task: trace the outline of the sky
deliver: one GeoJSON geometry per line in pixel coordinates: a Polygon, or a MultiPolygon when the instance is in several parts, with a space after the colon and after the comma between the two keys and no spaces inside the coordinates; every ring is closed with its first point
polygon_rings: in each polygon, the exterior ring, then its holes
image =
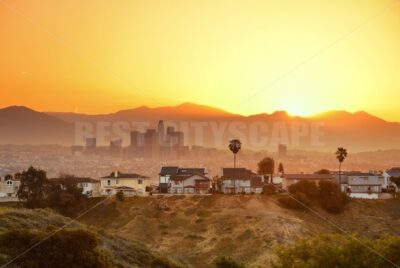
{"type": "Polygon", "coordinates": [[[398,102],[400,95],[400,1],[374,0],[319,0],[245,0],[241,1],[203,0],[199,1],[157,0],[146,1],[124,0],[57,0],[4,0],[0,5],[0,107],[12,105],[24,105],[40,111],[56,111],[90,113],[107,113],[144,105],[151,106],[177,105],[184,102],[191,102],[213,106],[244,115],[285,110],[292,114],[305,116],[329,110],[366,111],[390,121],[400,121],[398,102]]]}

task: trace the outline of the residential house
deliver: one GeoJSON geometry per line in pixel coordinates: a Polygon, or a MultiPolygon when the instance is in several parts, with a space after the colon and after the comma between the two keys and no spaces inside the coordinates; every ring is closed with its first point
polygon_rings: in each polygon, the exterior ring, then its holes
{"type": "Polygon", "coordinates": [[[20,179],[16,176],[15,176],[8,175],[3,178],[0,178],[0,197],[10,197],[14,198],[17,197],[17,193],[20,185],[20,179]]]}
{"type": "Polygon", "coordinates": [[[298,182],[303,181],[313,181],[317,184],[321,181],[326,180],[336,182],[335,178],[333,175],[329,174],[306,174],[300,173],[302,174],[284,174],[282,180],[282,189],[286,191],[288,190],[289,186],[298,182]]]}
{"type": "Polygon", "coordinates": [[[184,176],[195,175],[204,176],[207,174],[205,168],[180,168],[176,166],[163,166],[159,174],[159,192],[162,193],[169,193],[171,189],[171,177],[175,177],[176,178],[180,176],[184,176]]]}
{"type": "Polygon", "coordinates": [[[188,175],[172,175],[170,178],[171,187],[170,188],[170,194],[206,194],[210,193],[212,184],[211,179],[203,175],[199,174],[190,174],[188,175]]]}
{"type": "Polygon", "coordinates": [[[82,189],[82,193],[90,197],[96,197],[101,195],[100,184],[100,180],[96,180],[91,178],[83,177],[72,177],[70,178],[55,178],[50,181],[62,184],[63,184],[65,180],[66,180],[72,181],[78,185],[76,186],[82,189]]]}
{"type": "Polygon", "coordinates": [[[101,195],[114,195],[118,192],[123,192],[125,196],[134,196],[138,195],[141,196],[146,195],[146,190],[149,185],[150,187],[150,181],[148,177],[133,173],[123,173],[116,171],[107,176],[100,178],[101,183],[100,188],[101,195]]]}
{"type": "Polygon", "coordinates": [[[384,179],[384,183],[383,188],[386,188],[393,187],[397,189],[398,188],[396,184],[391,181],[392,176],[393,177],[397,177],[400,178],[400,167],[394,167],[392,168],[387,170],[383,173],[384,179]]]}
{"type": "Polygon", "coordinates": [[[256,174],[250,170],[243,168],[223,168],[220,180],[220,191],[225,194],[240,193],[248,193],[246,194],[255,193],[262,193],[264,185],[264,177],[256,174]]]}
{"type": "Polygon", "coordinates": [[[382,189],[385,184],[385,178],[382,174],[376,173],[351,172],[346,172],[342,175],[341,182],[342,180],[341,188],[342,192],[346,192],[353,198],[376,199],[381,197],[382,189]]]}

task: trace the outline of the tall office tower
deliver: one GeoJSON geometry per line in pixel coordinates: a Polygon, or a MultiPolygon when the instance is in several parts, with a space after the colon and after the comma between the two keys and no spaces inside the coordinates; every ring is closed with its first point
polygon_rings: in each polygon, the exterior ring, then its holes
{"type": "Polygon", "coordinates": [[[284,144],[279,144],[278,149],[278,154],[280,158],[283,158],[287,156],[287,146],[284,144]]]}
{"type": "Polygon", "coordinates": [[[145,138],[145,134],[138,131],[132,131],[130,134],[130,139],[131,137],[129,152],[131,156],[142,158],[144,155],[145,138]]]}
{"type": "Polygon", "coordinates": [[[115,156],[121,156],[122,154],[122,139],[118,138],[110,141],[110,153],[115,156]]]}
{"type": "Polygon", "coordinates": [[[159,148],[158,137],[157,133],[155,129],[148,129],[145,134],[145,140],[144,153],[144,157],[149,159],[153,159],[158,157],[159,148]]]}
{"type": "Polygon", "coordinates": [[[165,141],[165,130],[164,121],[162,120],[160,120],[158,124],[158,134],[159,142],[160,146],[164,145],[165,141]]]}
{"type": "Polygon", "coordinates": [[[97,146],[97,142],[96,138],[92,137],[88,137],[90,138],[86,138],[86,142],[85,153],[95,153],[96,151],[97,146]]]}

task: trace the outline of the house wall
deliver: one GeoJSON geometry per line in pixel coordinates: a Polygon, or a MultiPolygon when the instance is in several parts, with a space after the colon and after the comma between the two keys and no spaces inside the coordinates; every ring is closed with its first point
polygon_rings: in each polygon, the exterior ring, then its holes
{"type": "Polygon", "coordinates": [[[241,179],[237,180],[233,180],[225,179],[222,183],[222,192],[226,194],[233,193],[243,193],[241,192],[247,193],[251,193],[252,191],[250,183],[251,183],[250,180],[245,180],[241,179]]]}
{"type": "MultiPolygon", "coordinates": [[[[200,180],[205,178],[202,177],[197,175],[194,175],[187,179],[182,181],[172,180],[171,183],[170,193],[175,194],[194,194],[196,193],[195,188],[196,184],[196,180],[200,180]],[[194,188],[185,188],[185,187],[190,186],[194,188]]],[[[201,191],[200,194],[207,193],[208,193],[208,189],[207,191],[201,191]]],[[[210,181],[209,186],[211,186],[211,182],[210,181]]]]}
{"type": "Polygon", "coordinates": [[[101,181],[101,194],[103,195],[107,195],[107,190],[111,190],[111,193],[114,194],[116,193],[115,188],[118,187],[124,186],[132,188],[136,190],[139,195],[143,195],[146,191],[146,187],[149,186],[150,183],[148,179],[128,178],[102,178],[101,181]]]}
{"type": "Polygon", "coordinates": [[[101,191],[101,184],[99,181],[98,183],[92,182],[80,182],[82,183],[78,183],[78,187],[83,189],[82,190],[83,194],[90,195],[91,197],[95,197],[100,195],[101,191]]]}
{"type": "Polygon", "coordinates": [[[8,180],[6,181],[1,181],[0,184],[0,197],[16,197],[17,192],[20,185],[20,181],[14,180],[8,180]]]}

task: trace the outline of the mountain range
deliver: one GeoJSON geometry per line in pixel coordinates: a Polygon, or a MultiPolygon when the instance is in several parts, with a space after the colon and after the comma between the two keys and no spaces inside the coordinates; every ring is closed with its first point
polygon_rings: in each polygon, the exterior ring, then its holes
{"type": "MultiPolygon", "coordinates": [[[[271,114],[266,113],[246,116],[230,113],[217,108],[190,103],[185,103],[180,105],[152,108],[144,106],[108,114],[89,115],[76,113],[40,112],[21,106],[13,106],[0,109],[0,144],[52,144],[71,145],[75,144],[76,124],[81,123],[89,123],[95,126],[100,122],[105,122],[110,124],[123,122],[131,127],[136,122],[146,123],[148,127],[155,128],[159,120],[164,120],[167,125],[174,125],[185,132],[186,143],[214,147],[226,148],[228,140],[232,138],[241,138],[244,147],[262,150],[276,150],[276,146],[280,143],[285,143],[290,148],[321,150],[331,150],[339,146],[343,146],[353,151],[400,148],[400,123],[389,122],[364,112],[351,113],[344,111],[330,111],[310,117],[291,116],[284,111],[278,111],[271,114]]],[[[124,140],[126,145],[130,140],[124,140]]]]}

